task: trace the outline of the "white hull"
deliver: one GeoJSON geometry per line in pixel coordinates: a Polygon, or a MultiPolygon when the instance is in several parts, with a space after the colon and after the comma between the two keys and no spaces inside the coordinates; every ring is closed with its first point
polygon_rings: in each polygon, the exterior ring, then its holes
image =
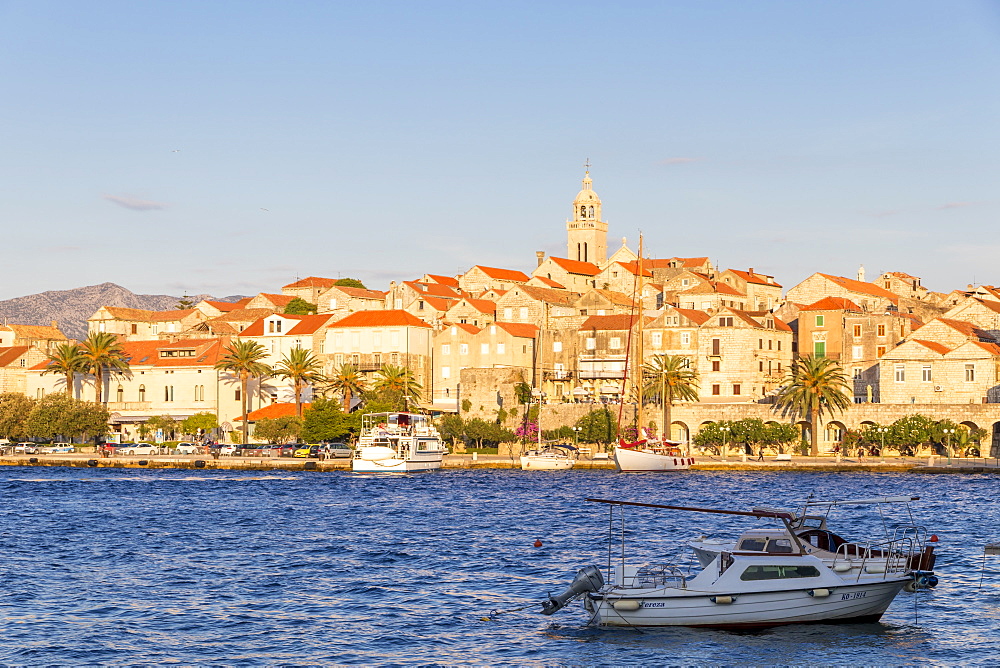
{"type": "Polygon", "coordinates": [[[688,470],[694,461],[694,457],[676,456],[656,453],[628,448],[616,447],[614,449],[614,459],[616,467],[620,472],[659,472],[688,470]]]}
{"type": "Polygon", "coordinates": [[[520,463],[522,470],[567,470],[573,468],[575,461],[571,458],[567,457],[540,455],[525,455],[520,457],[520,463]]]}
{"type": "Polygon", "coordinates": [[[724,596],[710,592],[671,588],[637,591],[621,590],[589,595],[585,605],[594,611],[598,624],[612,626],[675,626],[731,628],[749,628],[815,622],[877,621],[910,578],[901,577],[874,583],[864,583],[820,589],[797,589],[781,591],[742,593],[732,597],[732,603],[713,602],[712,598],[725,600],[724,596]],[[825,596],[812,596],[809,591],[830,592],[825,596]],[[628,610],[637,604],[639,609],[628,610]]]}
{"type": "Polygon", "coordinates": [[[441,469],[444,456],[447,452],[442,443],[438,432],[424,415],[405,413],[373,413],[362,416],[362,430],[352,463],[352,471],[362,473],[401,473],[441,469]]]}
{"type": "Polygon", "coordinates": [[[409,472],[435,470],[441,468],[443,456],[435,459],[421,460],[404,460],[393,458],[377,461],[355,458],[352,464],[353,472],[366,473],[409,472]]]}

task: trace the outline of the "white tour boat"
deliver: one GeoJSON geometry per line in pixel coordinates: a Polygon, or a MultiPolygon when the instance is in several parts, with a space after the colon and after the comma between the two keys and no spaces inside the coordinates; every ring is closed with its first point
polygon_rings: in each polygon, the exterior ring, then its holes
{"type": "Polygon", "coordinates": [[[591,499],[587,500],[611,504],[716,513],[781,520],[784,534],[760,545],[741,545],[739,550],[722,552],[698,574],[683,573],[677,566],[659,564],[639,566],[626,564],[623,546],[621,559],[612,559],[610,534],[607,581],[597,565],[580,569],[568,590],[543,602],[543,614],[553,614],[575,598],[584,597],[584,607],[594,624],[610,626],[677,626],[727,628],[762,628],[797,623],[876,622],[903,588],[915,581],[907,559],[915,553],[912,536],[882,543],[879,547],[892,557],[883,560],[875,567],[839,573],[818,557],[810,553],[787,524],[793,518],[789,513],[761,510],[747,512],[591,499]]]}
{"type": "MultiPolygon", "coordinates": [[[[936,557],[934,553],[937,535],[929,535],[925,528],[913,524],[909,505],[910,501],[917,501],[920,497],[878,497],[874,498],[839,500],[806,500],[799,511],[780,511],[770,508],[755,508],[756,511],[786,512],[791,517],[787,526],[802,544],[806,552],[821,559],[825,564],[838,573],[858,572],[862,567],[868,570],[880,568],[887,560],[897,559],[901,555],[888,553],[870,541],[854,541],[846,539],[829,530],[827,523],[830,512],[835,508],[866,506],[876,506],[884,522],[883,507],[892,504],[905,505],[907,521],[895,523],[891,530],[883,523],[883,535],[876,540],[881,544],[906,538],[921,550],[909,556],[908,567],[917,574],[916,587],[934,587],[938,579],[933,573],[936,557]]],[[[782,539],[783,529],[754,529],[746,532],[737,540],[702,537],[689,543],[701,565],[705,568],[722,553],[760,548],[765,550],[770,541],[782,539]]]]}
{"type": "Polygon", "coordinates": [[[556,444],[541,446],[537,449],[528,451],[520,457],[520,463],[522,470],[565,470],[573,468],[575,461],[570,454],[577,449],[572,446],[556,444]]]}
{"type": "Polygon", "coordinates": [[[652,439],[647,437],[635,443],[627,443],[621,438],[618,445],[614,447],[613,454],[615,464],[618,472],[659,472],[688,470],[694,462],[694,458],[683,454],[681,449],[682,443],[673,441],[652,439]]]}
{"type": "Polygon", "coordinates": [[[362,416],[362,429],[352,463],[353,472],[369,473],[426,471],[440,468],[447,450],[428,416],[419,414],[396,412],[367,414],[362,416]]]}

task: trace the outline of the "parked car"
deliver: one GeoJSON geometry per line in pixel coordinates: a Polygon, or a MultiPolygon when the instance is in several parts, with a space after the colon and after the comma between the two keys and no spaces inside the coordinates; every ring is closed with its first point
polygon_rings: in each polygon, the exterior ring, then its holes
{"type": "Polygon", "coordinates": [[[277,451],[279,456],[285,457],[289,457],[294,456],[294,451],[302,446],[299,444],[287,444],[280,446],[275,446],[275,450],[277,451]]]}
{"type": "Polygon", "coordinates": [[[298,444],[293,452],[293,457],[301,458],[318,456],[317,455],[319,445],[298,444]]]}
{"type": "Polygon", "coordinates": [[[71,453],[76,450],[72,444],[61,442],[53,443],[40,449],[41,452],[46,453],[71,453]]]}
{"type": "Polygon", "coordinates": [[[138,443],[136,444],[131,444],[123,445],[115,449],[115,455],[158,455],[161,449],[157,446],[149,443],[138,443]]]}
{"type": "Polygon", "coordinates": [[[335,458],[352,458],[354,452],[352,448],[346,444],[341,442],[336,442],[328,444],[328,455],[335,458]]]}
{"type": "Polygon", "coordinates": [[[13,449],[13,454],[38,454],[39,450],[37,444],[29,442],[22,442],[16,444],[13,449]]]}
{"type": "Polygon", "coordinates": [[[174,453],[181,455],[185,455],[200,454],[200,447],[193,443],[189,442],[179,442],[174,449],[174,453]]]}
{"type": "Polygon", "coordinates": [[[220,455],[229,456],[234,455],[236,451],[236,446],[232,445],[222,445],[218,447],[220,455]]]}

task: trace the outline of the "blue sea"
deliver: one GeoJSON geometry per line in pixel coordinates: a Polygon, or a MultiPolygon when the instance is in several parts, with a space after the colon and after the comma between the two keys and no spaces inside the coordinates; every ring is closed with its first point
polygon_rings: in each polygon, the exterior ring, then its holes
{"type": "MultiPolygon", "coordinates": [[[[724,665],[822,664],[827,665],[1000,664],[1000,557],[987,557],[984,587],[979,590],[984,544],[1000,540],[997,476],[840,473],[700,473],[625,476],[606,471],[524,472],[505,470],[451,470],[407,476],[376,477],[341,473],[275,473],[54,468],[5,468],[0,471],[2,577],[0,663],[50,665],[220,664],[225,665],[724,665]],[[550,618],[537,613],[546,593],[564,590],[579,566],[607,561],[608,507],[584,501],[588,497],[741,509],[758,505],[791,506],[811,493],[830,498],[919,494],[913,518],[940,537],[937,589],[900,595],[879,624],[797,626],[749,633],[688,629],[609,629],[586,626],[587,616],[575,603],[550,618]]],[[[628,550],[637,562],[689,559],[684,541],[702,535],[732,536],[757,519],[636,508],[625,513],[628,550]]],[[[869,511],[845,518],[832,528],[853,537],[880,526],[883,519],[869,511]]]]}

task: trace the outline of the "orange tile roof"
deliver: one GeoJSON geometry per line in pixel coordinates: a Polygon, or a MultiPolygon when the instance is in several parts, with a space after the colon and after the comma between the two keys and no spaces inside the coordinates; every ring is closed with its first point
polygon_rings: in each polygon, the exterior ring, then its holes
{"type": "Polygon", "coordinates": [[[782,331],[793,332],[793,330],[788,324],[776,317],[772,317],[775,324],[775,329],[782,331]]]}
{"type": "Polygon", "coordinates": [[[907,280],[916,280],[917,277],[908,274],[904,272],[887,272],[888,275],[895,276],[902,279],[907,280]]]}
{"type": "Polygon", "coordinates": [[[916,343],[936,352],[943,355],[951,351],[950,349],[940,343],[921,339],[911,339],[916,343]]]}
{"type": "Polygon", "coordinates": [[[120,344],[132,367],[142,366],[165,367],[213,367],[218,360],[226,354],[223,350],[223,343],[227,339],[217,338],[208,339],[190,339],[168,342],[156,340],[152,341],[125,341],[120,344]],[[194,355],[189,357],[162,357],[160,351],[173,349],[194,349],[194,355]]]}
{"type": "Polygon", "coordinates": [[[579,330],[600,330],[604,331],[619,330],[627,330],[638,320],[636,315],[601,315],[590,316],[580,325],[579,330]]]}
{"type": "Polygon", "coordinates": [[[445,325],[449,327],[455,327],[461,329],[466,332],[472,334],[476,334],[483,330],[482,329],[468,323],[454,322],[446,322],[445,325]]]}
{"type": "Polygon", "coordinates": [[[611,290],[599,289],[593,289],[593,291],[605,297],[615,305],[628,306],[633,306],[635,302],[625,294],[621,292],[611,290]]]}
{"type": "Polygon", "coordinates": [[[515,337],[528,338],[536,338],[539,330],[538,326],[533,324],[525,323],[496,322],[495,325],[515,337]]]}
{"type": "Polygon", "coordinates": [[[283,289],[315,287],[324,287],[326,288],[333,287],[339,279],[315,277],[316,276],[311,276],[283,286],[283,289]]]}
{"type": "Polygon", "coordinates": [[[699,325],[703,324],[711,318],[711,315],[703,311],[692,309],[687,309],[676,307],[672,307],[672,310],[676,312],[699,325]]]}
{"type": "Polygon", "coordinates": [[[575,301],[581,297],[581,293],[571,292],[566,290],[547,288],[525,285],[518,288],[526,295],[538,301],[565,306],[571,306],[575,301]]]}
{"type": "Polygon", "coordinates": [[[383,291],[365,289],[345,286],[334,286],[342,293],[351,297],[376,300],[384,300],[387,293],[383,291]]]}
{"type": "Polygon", "coordinates": [[[534,279],[536,279],[548,287],[558,289],[565,289],[565,286],[552,279],[542,276],[535,276],[534,279]]]}
{"type": "Polygon", "coordinates": [[[965,321],[961,321],[948,318],[936,318],[936,320],[954,329],[971,338],[978,338],[992,340],[994,339],[989,333],[979,328],[973,324],[965,321]]]}
{"type": "Polygon", "coordinates": [[[456,299],[461,297],[462,292],[445,285],[434,283],[425,283],[417,281],[408,281],[403,283],[418,293],[444,298],[449,298],[456,299]]]}
{"type": "Polygon", "coordinates": [[[452,287],[457,288],[459,287],[459,282],[456,278],[448,276],[429,274],[425,275],[431,279],[435,282],[441,284],[452,287]]]}
{"type": "Polygon", "coordinates": [[[894,294],[872,283],[864,282],[844,277],[835,276],[822,273],[817,274],[837,284],[846,289],[851,291],[889,299],[893,303],[898,303],[898,297],[894,294]]]}
{"type": "Polygon", "coordinates": [[[153,311],[149,310],[106,306],[105,308],[114,318],[122,320],[149,322],[157,322],[178,321],[196,312],[201,313],[195,309],[184,309],[165,311],[153,311]]]}
{"type": "Polygon", "coordinates": [[[991,343],[979,341],[970,342],[976,345],[990,353],[994,356],[1000,356],[1000,345],[995,343],[991,343]]]}
{"type": "Polygon", "coordinates": [[[49,325],[32,325],[8,324],[5,328],[14,332],[16,338],[21,339],[38,339],[61,340],[67,340],[67,337],[56,327],[49,325]]]}
{"type": "Polygon", "coordinates": [[[249,323],[275,313],[274,309],[260,308],[250,309],[238,308],[211,319],[206,322],[212,325],[219,323],[230,323],[234,322],[238,323],[245,322],[249,323]]]}
{"type": "Polygon", "coordinates": [[[599,267],[592,263],[551,256],[548,258],[566,271],[570,273],[591,276],[597,276],[600,272],[599,267]]]}
{"type": "Polygon", "coordinates": [[[222,312],[228,312],[240,308],[238,304],[234,302],[228,302],[209,300],[205,300],[204,304],[205,303],[213,307],[222,312]]]}
{"type": "Polygon", "coordinates": [[[329,327],[376,327],[395,326],[432,327],[427,323],[404,310],[366,310],[353,313],[340,320],[330,324],[329,327]]]}
{"type": "MultiPolygon", "coordinates": [[[[639,275],[639,270],[638,261],[623,262],[617,261],[613,264],[619,265],[634,276],[639,275]]],[[[647,263],[648,262],[645,258],[643,261],[642,274],[643,277],[652,277],[653,275],[647,263]]]]}
{"type": "Polygon", "coordinates": [[[257,297],[263,297],[277,306],[282,307],[286,306],[297,297],[293,296],[280,294],[260,293],[257,297]]]}
{"type": "Polygon", "coordinates": [[[995,312],[1000,313],[1000,302],[996,302],[991,300],[980,299],[976,299],[981,305],[995,312]]]}
{"type": "Polygon", "coordinates": [[[776,283],[773,279],[774,278],[767,275],[758,274],[751,271],[745,271],[733,269],[728,270],[749,283],[773,286],[776,287],[782,287],[781,285],[776,283]]]}
{"type": "Polygon", "coordinates": [[[841,310],[858,312],[862,312],[862,309],[852,301],[846,298],[839,297],[826,297],[816,302],[801,308],[802,311],[829,310],[841,310]]]}
{"type": "Polygon", "coordinates": [[[267,318],[276,315],[284,319],[298,322],[280,335],[287,336],[299,336],[313,334],[334,317],[332,314],[308,315],[276,314],[271,314],[255,321],[241,332],[242,337],[265,336],[264,323],[267,318]]]}
{"type": "Polygon", "coordinates": [[[455,300],[428,296],[423,297],[423,301],[433,309],[439,311],[446,311],[452,307],[456,303],[455,300]]]}
{"type": "Polygon", "coordinates": [[[244,307],[252,301],[253,297],[244,297],[234,303],[239,307],[244,307]]]}
{"type": "Polygon", "coordinates": [[[708,262],[708,257],[688,258],[674,257],[663,259],[644,259],[643,262],[644,267],[648,267],[652,269],[659,269],[679,267],[689,268],[702,266],[708,262]]]}
{"type": "Polygon", "coordinates": [[[12,346],[14,347],[0,348],[0,367],[4,367],[17,360],[26,353],[31,348],[28,346],[12,346]]]}
{"type": "MultiPolygon", "coordinates": [[[[281,417],[289,417],[297,415],[295,403],[274,403],[256,410],[252,411],[246,416],[249,422],[255,422],[262,419],[271,419],[281,417]]],[[[303,412],[311,407],[311,403],[302,403],[302,408],[303,412]]],[[[233,421],[242,421],[244,416],[235,417],[233,421]]]]}
{"type": "Polygon", "coordinates": [[[471,298],[467,297],[452,306],[452,308],[457,308],[463,303],[485,314],[494,314],[496,311],[496,306],[495,302],[487,300],[471,298]]]}
{"type": "Polygon", "coordinates": [[[518,282],[522,283],[528,281],[530,277],[521,271],[476,265],[471,269],[478,269],[489,277],[499,280],[518,282]]]}

